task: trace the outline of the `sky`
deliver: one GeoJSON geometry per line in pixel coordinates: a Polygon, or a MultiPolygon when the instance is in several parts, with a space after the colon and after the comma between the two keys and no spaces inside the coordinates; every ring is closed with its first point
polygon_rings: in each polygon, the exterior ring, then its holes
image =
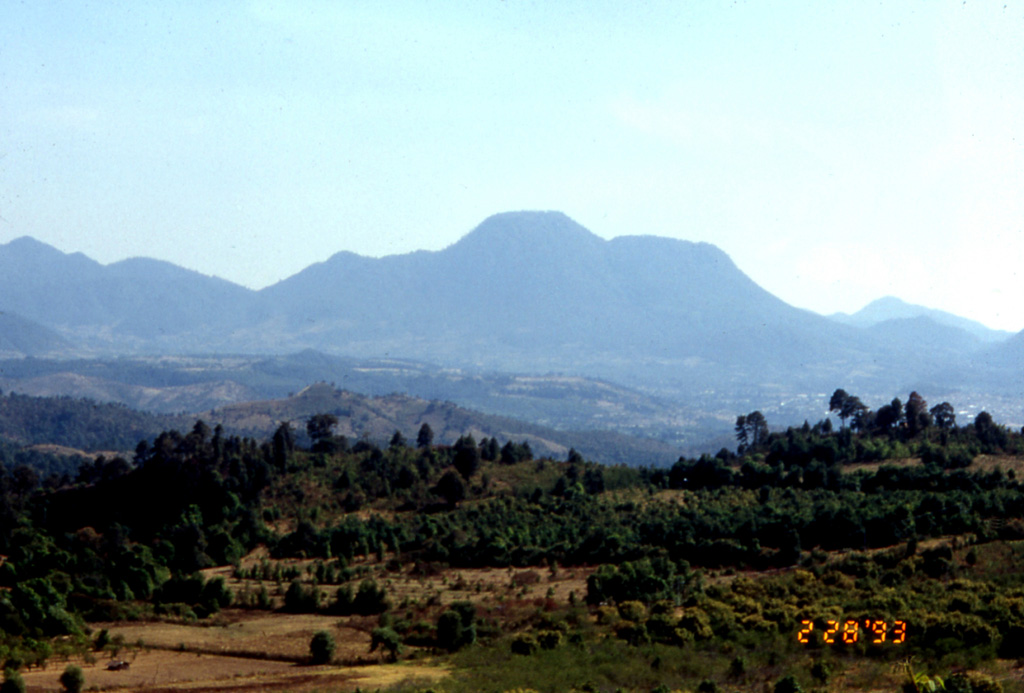
{"type": "Polygon", "coordinates": [[[107,263],[134,256],[155,257],[258,290],[343,250],[376,257],[449,246],[493,213],[524,209],[562,211],[601,237],[647,234],[714,243],[759,285],[793,305],[823,313],[852,312],[885,295],[973,318],[995,328],[1020,331],[1024,317],[1024,0],[865,2],[644,2],[484,0],[435,2],[107,1],[0,0],[0,244],[24,235],[107,263]]]}

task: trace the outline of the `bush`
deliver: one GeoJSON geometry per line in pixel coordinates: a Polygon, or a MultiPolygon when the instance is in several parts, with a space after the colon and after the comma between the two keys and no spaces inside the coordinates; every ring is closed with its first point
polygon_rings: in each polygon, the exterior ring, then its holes
{"type": "Polygon", "coordinates": [[[336,648],[336,643],[330,632],[321,630],[315,633],[310,642],[310,658],[312,664],[325,664],[330,662],[334,655],[336,648]]]}
{"type": "Polygon", "coordinates": [[[952,675],[945,680],[945,690],[949,693],[1002,693],[1002,685],[987,675],[976,672],[959,672],[952,675]]]}
{"type": "Polygon", "coordinates": [[[353,599],[352,606],[354,613],[362,615],[369,615],[382,613],[388,609],[388,603],[385,589],[378,586],[376,582],[371,579],[367,579],[361,582],[353,599]]]}
{"type": "Polygon", "coordinates": [[[296,577],[290,583],[284,597],[284,609],[289,612],[300,613],[313,613],[319,610],[324,595],[317,584],[306,586],[296,577]]]}
{"type": "Polygon", "coordinates": [[[468,602],[454,602],[438,619],[436,628],[438,645],[450,651],[455,651],[476,641],[475,612],[475,606],[468,602]]]}
{"type": "Polygon", "coordinates": [[[68,665],[60,677],[60,683],[68,693],[81,693],[84,687],[85,679],[82,669],[74,665],[68,665]]]}
{"type": "Polygon", "coordinates": [[[796,678],[792,675],[787,675],[778,681],[774,687],[774,693],[802,693],[802,688],[796,678]]]}
{"type": "Polygon", "coordinates": [[[511,644],[511,649],[512,653],[526,656],[531,655],[538,650],[539,644],[536,638],[530,634],[520,634],[515,637],[511,644]]]}
{"type": "Polygon", "coordinates": [[[4,671],[4,679],[2,684],[0,684],[0,693],[25,693],[26,687],[23,679],[19,673],[11,668],[4,671]]]}
{"type": "Polygon", "coordinates": [[[395,630],[389,627],[378,627],[373,630],[371,634],[371,652],[376,651],[379,647],[387,651],[392,661],[396,661],[402,650],[402,643],[401,638],[395,630]]]}
{"type": "Polygon", "coordinates": [[[558,647],[562,644],[562,633],[556,630],[544,630],[539,633],[537,637],[538,642],[543,649],[548,650],[556,649],[558,647]]]}
{"type": "Polygon", "coordinates": [[[832,675],[832,671],[830,666],[826,661],[818,660],[812,664],[810,672],[813,678],[822,685],[827,685],[832,675]]]}

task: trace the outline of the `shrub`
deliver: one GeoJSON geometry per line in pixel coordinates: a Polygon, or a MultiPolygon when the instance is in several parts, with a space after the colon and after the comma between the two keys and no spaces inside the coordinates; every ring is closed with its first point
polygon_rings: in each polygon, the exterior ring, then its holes
{"type": "Polygon", "coordinates": [[[315,612],[319,607],[322,594],[317,586],[306,587],[297,578],[292,580],[284,596],[284,609],[290,612],[301,613],[308,613],[315,612]]]}
{"type": "Polygon", "coordinates": [[[976,672],[959,672],[952,675],[945,680],[945,690],[949,693],[1002,693],[1002,686],[989,676],[976,672]]]}
{"type": "Polygon", "coordinates": [[[827,684],[831,678],[832,672],[831,667],[826,661],[818,660],[812,664],[810,671],[811,674],[814,679],[823,685],[827,685],[827,684]]]}
{"type": "Polygon", "coordinates": [[[60,683],[68,693],[81,693],[84,687],[85,679],[82,669],[74,665],[68,665],[60,677],[60,683]]]}
{"type": "Polygon", "coordinates": [[[401,638],[395,630],[389,627],[378,627],[373,630],[371,636],[371,652],[375,651],[378,647],[387,651],[393,661],[396,661],[402,650],[402,643],[401,638]]]}
{"type": "Polygon", "coordinates": [[[19,673],[11,668],[4,671],[4,679],[2,684],[0,684],[0,693],[25,693],[26,687],[23,679],[19,673]]]}
{"type": "Polygon", "coordinates": [[[376,582],[371,579],[366,579],[360,583],[352,603],[352,608],[355,613],[363,615],[369,615],[382,613],[389,607],[384,588],[378,586],[376,582]]]}
{"type": "Polygon", "coordinates": [[[455,651],[476,641],[475,612],[475,606],[468,602],[454,602],[438,619],[436,628],[438,645],[450,651],[455,651]]]}
{"type": "Polygon", "coordinates": [[[802,693],[802,688],[796,678],[792,675],[787,675],[778,681],[773,688],[774,693],[802,693]]]}
{"type": "Polygon", "coordinates": [[[539,644],[536,638],[530,634],[520,634],[515,637],[511,644],[511,649],[512,653],[526,656],[531,655],[538,650],[539,644]]]}
{"type": "Polygon", "coordinates": [[[325,664],[331,661],[334,655],[336,647],[335,641],[330,632],[321,630],[315,633],[310,642],[310,658],[312,664],[325,664]]]}
{"type": "Polygon", "coordinates": [[[544,630],[539,633],[537,639],[542,649],[549,650],[555,649],[562,644],[562,633],[555,630],[544,630]]]}
{"type": "Polygon", "coordinates": [[[619,615],[626,620],[636,622],[641,622],[647,619],[647,610],[644,604],[636,600],[632,600],[621,603],[618,608],[619,615]]]}

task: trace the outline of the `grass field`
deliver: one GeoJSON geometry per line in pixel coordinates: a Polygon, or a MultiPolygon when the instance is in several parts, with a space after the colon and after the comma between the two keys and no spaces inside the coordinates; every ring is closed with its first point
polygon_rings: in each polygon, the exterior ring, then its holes
{"type": "MultiPolygon", "coordinates": [[[[252,693],[259,691],[323,692],[384,689],[397,685],[426,687],[443,678],[448,672],[444,669],[426,662],[349,666],[308,666],[268,659],[256,659],[173,651],[151,650],[127,657],[132,664],[128,670],[112,672],[105,669],[104,663],[90,665],[77,662],[83,668],[87,690],[159,693],[167,691],[190,691],[194,693],[252,693]]],[[[67,663],[50,663],[45,670],[34,670],[23,675],[29,693],[40,693],[61,690],[59,678],[67,663]]]]}
{"type": "MultiPolygon", "coordinates": [[[[379,624],[376,616],[337,616],[228,609],[196,623],[157,621],[92,623],[93,631],[107,630],[111,640],[121,644],[115,655],[131,664],[126,671],[107,671],[107,654],[97,653],[97,662],[70,661],[84,668],[87,689],[130,691],[192,691],[246,693],[257,691],[338,691],[428,688],[449,675],[445,667],[433,661],[430,651],[407,648],[403,662],[388,663],[382,651],[370,653],[371,631],[379,624]],[[311,636],[322,629],[332,633],[338,646],[330,666],[307,666],[311,636]]],[[[571,592],[582,601],[591,569],[441,569],[388,571],[380,562],[355,564],[384,587],[397,612],[432,622],[447,605],[458,600],[476,603],[480,615],[513,624],[547,605],[569,603],[571,592]]],[[[51,661],[44,670],[34,669],[23,674],[30,693],[60,690],[59,677],[68,661],[51,661]]],[[[276,582],[234,579],[231,566],[205,570],[206,578],[222,576],[233,591],[265,585],[273,593],[280,591],[276,582]]],[[[311,561],[283,561],[284,565],[304,571],[311,561]]],[[[244,564],[256,563],[264,557],[258,553],[247,558],[244,564]]],[[[324,588],[329,597],[336,588],[328,586],[324,588]]]]}

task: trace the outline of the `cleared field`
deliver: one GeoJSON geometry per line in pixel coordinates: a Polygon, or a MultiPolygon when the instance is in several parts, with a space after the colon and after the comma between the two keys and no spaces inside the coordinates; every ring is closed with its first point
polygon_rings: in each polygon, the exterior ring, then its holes
{"type": "MultiPolygon", "coordinates": [[[[571,594],[582,601],[586,594],[586,580],[593,571],[593,567],[559,567],[455,569],[430,565],[412,566],[406,565],[399,571],[386,570],[383,563],[355,561],[350,567],[363,570],[364,575],[353,580],[353,587],[366,577],[372,578],[385,589],[392,606],[406,606],[412,608],[442,607],[456,601],[470,601],[484,608],[492,608],[511,598],[550,598],[559,603],[568,603],[571,594]]],[[[283,587],[271,581],[236,579],[230,566],[203,571],[207,578],[222,577],[233,593],[254,592],[265,586],[274,603],[281,606],[283,587]]],[[[316,562],[309,560],[286,560],[273,563],[299,570],[302,581],[312,580],[305,570],[316,562]]],[[[322,584],[321,589],[328,602],[333,599],[338,586],[322,584]]],[[[257,564],[262,555],[255,552],[242,561],[244,568],[257,564]]],[[[358,627],[366,627],[360,623],[354,623],[358,627]]],[[[371,625],[365,629],[367,633],[372,629],[371,625]]]]}
{"type": "MultiPolygon", "coordinates": [[[[259,691],[351,691],[357,688],[372,689],[391,686],[404,682],[420,682],[426,687],[447,675],[447,670],[425,663],[407,663],[357,666],[353,667],[322,666],[312,667],[286,662],[167,651],[150,651],[137,654],[127,671],[108,672],[103,665],[82,665],[88,690],[160,693],[167,691],[191,691],[195,693],[248,693],[259,691]]],[[[24,674],[28,693],[38,693],[62,690],[58,679],[66,664],[62,662],[24,674]]]]}
{"type": "Polygon", "coordinates": [[[142,643],[142,649],[164,649],[296,662],[305,662],[309,655],[309,643],[313,633],[320,630],[327,630],[333,634],[338,645],[336,657],[341,662],[359,662],[378,659],[369,653],[370,639],[369,631],[375,624],[372,619],[345,619],[354,623],[344,623],[337,617],[308,614],[283,614],[254,611],[228,610],[218,615],[208,623],[203,622],[193,625],[157,622],[137,623],[94,623],[94,629],[106,628],[112,637],[121,636],[126,644],[142,643]]]}
{"type": "MultiPolygon", "coordinates": [[[[447,670],[422,657],[427,652],[406,647],[406,662],[386,663],[383,651],[370,653],[371,630],[378,625],[378,616],[335,616],[316,614],[294,614],[230,608],[198,623],[152,622],[111,622],[90,624],[94,631],[106,629],[111,639],[123,644],[117,656],[131,663],[126,671],[107,671],[105,655],[95,664],[76,662],[85,672],[87,689],[130,691],[194,691],[244,693],[255,691],[344,691],[386,688],[402,683],[427,688],[446,676],[447,670]],[[320,629],[333,633],[337,644],[333,666],[307,666],[311,636],[320,629]]],[[[450,602],[470,601],[477,605],[479,617],[496,619],[511,627],[546,605],[565,604],[573,597],[583,601],[591,568],[451,569],[427,565],[388,572],[381,563],[355,564],[387,590],[389,601],[403,613],[432,623],[450,602]]],[[[31,693],[60,690],[59,677],[67,663],[53,661],[47,668],[24,673],[31,693]]],[[[234,592],[263,585],[275,593],[279,588],[273,581],[235,580],[229,566],[204,571],[207,577],[220,576],[234,592]]],[[[281,563],[299,570],[304,579],[310,579],[305,569],[313,561],[289,561],[281,563]]],[[[323,586],[329,599],[337,586],[323,586]]],[[[247,562],[262,558],[258,555],[247,557],[247,562]]]]}

